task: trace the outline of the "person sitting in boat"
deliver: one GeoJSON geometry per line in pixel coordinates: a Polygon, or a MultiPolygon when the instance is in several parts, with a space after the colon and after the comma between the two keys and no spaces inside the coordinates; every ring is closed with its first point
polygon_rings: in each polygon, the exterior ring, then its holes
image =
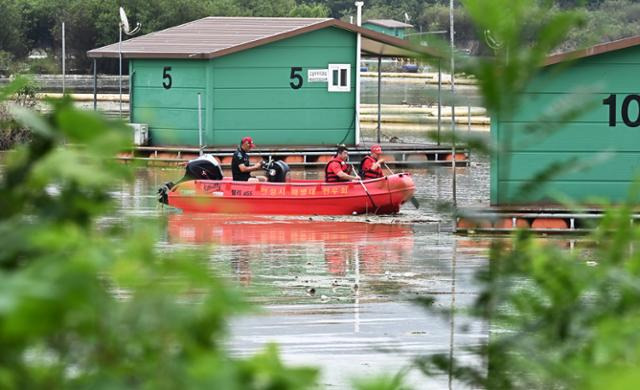
{"type": "Polygon", "coordinates": [[[242,138],[240,145],[237,149],[233,156],[231,165],[232,171],[233,181],[266,181],[266,177],[262,176],[254,177],[249,173],[258,170],[262,168],[262,162],[251,165],[248,153],[255,145],[251,137],[247,136],[247,137],[242,138]]]}
{"type": "Polygon", "coordinates": [[[361,161],[360,170],[360,177],[364,180],[379,178],[384,176],[381,166],[384,162],[384,158],[381,158],[382,152],[381,146],[376,144],[370,148],[370,154],[365,156],[361,161]]]}
{"type": "Polygon", "coordinates": [[[348,156],[348,148],[341,144],[337,149],[336,155],[329,161],[325,167],[325,182],[337,182],[344,181],[359,180],[359,177],[351,175],[352,171],[351,165],[347,164],[348,156]]]}

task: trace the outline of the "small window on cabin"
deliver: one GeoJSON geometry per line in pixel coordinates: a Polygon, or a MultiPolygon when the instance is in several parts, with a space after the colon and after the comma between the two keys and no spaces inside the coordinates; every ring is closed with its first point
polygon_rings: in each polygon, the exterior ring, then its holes
{"type": "Polygon", "coordinates": [[[331,78],[328,84],[328,91],[333,92],[350,92],[350,86],[351,64],[329,64],[329,74],[331,78]]]}

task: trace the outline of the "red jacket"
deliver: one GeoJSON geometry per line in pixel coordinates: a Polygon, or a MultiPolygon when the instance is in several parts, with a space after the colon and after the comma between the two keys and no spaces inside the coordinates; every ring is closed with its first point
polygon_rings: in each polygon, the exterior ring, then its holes
{"type": "Polygon", "coordinates": [[[368,155],[363,158],[361,162],[360,175],[363,180],[379,178],[384,176],[381,166],[374,170],[371,169],[372,165],[378,161],[371,156],[372,155],[368,155]]]}
{"type": "Polygon", "coordinates": [[[351,166],[344,161],[340,159],[336,156],[329,161],[325,167],[325,182],[332,182],[347,181],[349,180],[344,180],[340,178],[334,170],[332,166],[332,165],[339,164],[340,170],[346,173],[346,174],[350,174],[351,170],[351,166]]]}

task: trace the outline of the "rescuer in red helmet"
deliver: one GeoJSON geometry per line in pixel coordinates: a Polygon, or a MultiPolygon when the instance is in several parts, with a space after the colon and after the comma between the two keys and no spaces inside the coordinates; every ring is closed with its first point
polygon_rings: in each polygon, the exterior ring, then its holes
{"type": "Polygon", "coordinates": [[[370,154],[365,156],[361,161],[360,170],[360,176],[363,180],[379,178],[384,176],[381,166],[384,162],[384,158],[381,158],[382,152],[381,146],[376,144],[370,148],[370,154]]]}

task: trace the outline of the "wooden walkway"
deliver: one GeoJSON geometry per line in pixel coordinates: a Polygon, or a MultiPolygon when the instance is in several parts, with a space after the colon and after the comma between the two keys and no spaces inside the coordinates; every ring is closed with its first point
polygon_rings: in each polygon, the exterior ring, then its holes
{"type": "MultiPolygon", "coordinates": [[[[389,166],[451,166],[453,161],[451,150],[449,146],[443,145],[439,146],[426,144],[392,143],[382,143],[383,157],[389,166]]],[[[336,146],[270,146],[268,147],[256,147],[250,153],[253,162],[266,159],[283,160],[292,167],[313,167],[322,166],[334,156],[336,146]]],[[[195,158],[199,155],[199,148],[187,147],[140,146],[127,153],[120,153],[119,160],[141,160],[160,165],[174,165],[183,163],[195,158]]],[[[237,147],[206,147],[203,152],[211,154],[220,160],[223,166],[230,165],[231,158],[237,147]]],[[[363,156],[369,152],[368,148],[362,147],[350,147],[350,157],[353,164],[358,164],[363,156]]],[[[467,149],[461,148],[456,151],[456,166],[469,166],[469,153],[467,149]]]]}

